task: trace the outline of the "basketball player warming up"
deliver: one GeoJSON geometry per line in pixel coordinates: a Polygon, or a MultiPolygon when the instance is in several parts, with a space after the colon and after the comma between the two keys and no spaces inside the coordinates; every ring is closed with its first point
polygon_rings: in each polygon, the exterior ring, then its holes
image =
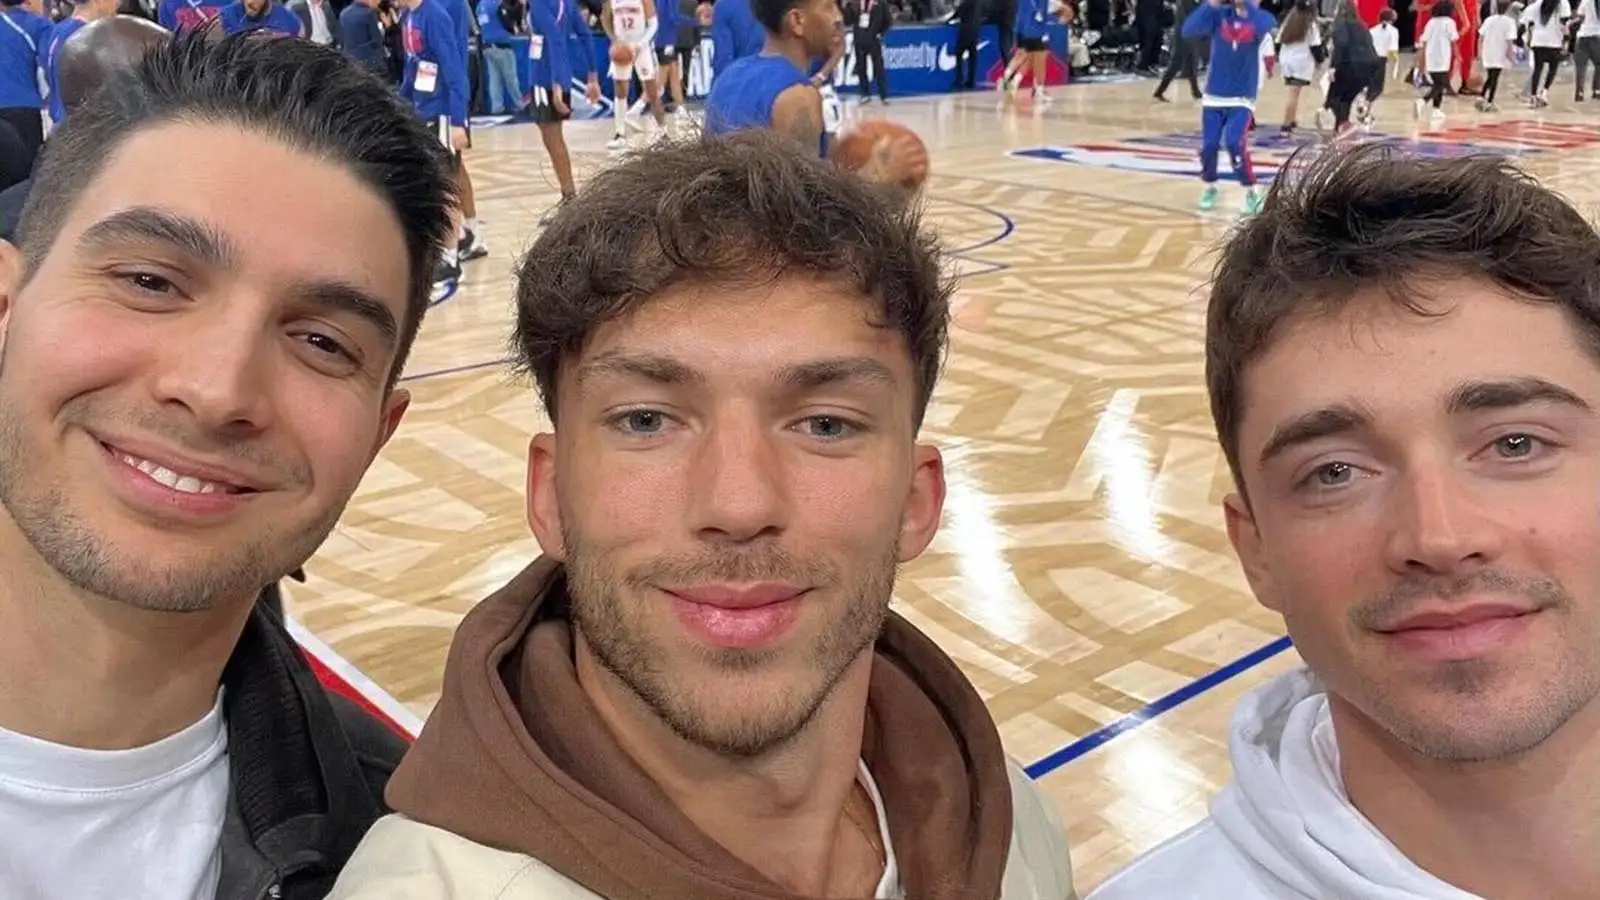
{"type": "Polygon", "coordinates": [[[1202,100],[1202,180],[1206,183],[1199,204],[1202,211],[1214,209],[1218,201],[1217,168],[1219,149],[1226,146],[1238,182],[1246,188],[1244,213],[1249,216],[1260,210],[1261,200],[1249,154],[1248,141],[1262,71],[1261,44],[1276,23],[1272,15],[1263,11],[1253,0],[1211,0],[1194,10],[1183,23],[1182,37],[1188,41],[1209,37],[1211,41],[1210,64],[1202,100]]]}
{"type": "Polygon", "coordinates": [[[654,0],[606,0],[601,20],[612,45],[610,75],[614,85],[613,110],[616,124],[614,137],[607,146],[618,150],[627,145],[627,114],[632,77],[637,73],[657,127],[657,138],[666,135],[666,120],[657,79],[657,62],[654,50],[654,39],[659,25],[654,0]]]}
{"type": "MultiPolygon", "coordinates": [[[[712,135],[752,128],[769,128],[790,136],[827,158],[829,147],[827,116],[838,116],[836,97],[832,113],[825,110],[824,95],[808,74],[813,60],[832,57],[836,47],[835,36],[842,33],[842,16],[834,0],[749,0],[752,13],[767,33],[765,45],[758,55],[738,58],[716,77],[706,103],[705,130],[712,135]]],[[[913,141],[880,141],[870,161],[858,171],[865,179],[886,184],[901,184],[917,166],[927,164],[920,147],[913,141]]]]}

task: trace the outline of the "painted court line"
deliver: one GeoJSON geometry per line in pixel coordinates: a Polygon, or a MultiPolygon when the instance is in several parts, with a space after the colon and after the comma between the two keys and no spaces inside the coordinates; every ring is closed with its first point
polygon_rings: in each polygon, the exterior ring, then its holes
{"type": "Polygon", "coordinates": [[[1213,671],[1154,701],[1114,722],[1078,739],[1028,766],[1025,771],[1031,778],[1038,779],[1117,737],[1142,725],[1280,654],[1291,647],[1290,638],[1284,636],[1213,671]]]}

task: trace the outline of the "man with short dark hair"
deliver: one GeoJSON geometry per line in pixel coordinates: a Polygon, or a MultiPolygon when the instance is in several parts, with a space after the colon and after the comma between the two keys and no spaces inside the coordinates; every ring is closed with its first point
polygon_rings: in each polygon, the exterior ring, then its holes
{"type": "Polygon", "coordinates": [[[346,701],[326,694],[276,618],[255,602],[261,588],[300,566],[320,545],[409,402],[395,383],[426,307],[430,269],[447,226],[448,181],[436,143],[383,85],[332,50],[305,42],[194,32],[164,43],[100,86],[49,140],[25,210],[18,246],[0,245],[0,620],[0,833],[5,834],[0,897],[158,897],[176,900],[311,900],[322,897],[368,826],[383,812],[382,790],[405,745],[346,701]],[[276,174],[271,190],[260,189],[258,167],[276,174]]]}
{"type": "Polygon", "coordinates": [[[297,38],[306,36],[301,18],[276,0],[236,0],[220,10],[217,17],[224,31],[229,34],[257,31],[281,37],[297,38]]]}
{"type": "MultiPolygon", "coordinates": [[[[705,131],[713,136],[753,128],[770,129],[788,137],[822,157],[828,156],[831,136],[838,129],[842,115],[838,99],[824,80],[811,76],[814,61],[830,60],[816,68],[830,70],[843,48],[842,15],[836,0],[749,0],[754,15],[766,33],[766,43],[760,53],[739,58],[715,79],[705,107],[705,131]]],[[[925,152],[912,140],[882,140],[870,160],[857,172],[862,178],[891,186],[908,183],[914,171],[926,168],[925,152]]]]}
{"type": "Polygon", "coordinates": [[[529,446],[529,521],[546,555],[469,613],[454,639],[440,702],[387,793],[398,814],[376,825],[332,895],[373,900],[493,896],[511,900],[787,900],[810,897],[914,898],[918,900],[1059,900],[1073,896],[1065,838],[1049,800],[1005,755],[992,716],[953,660],[888,606],[897,568],[926,549],[939,524],[945,483],[939,450],[916,439],[944,354],[951,289],[921,220],[863,181],[764,131],[653,149],[591,180],[542,233],[518,269],[516,344],[555,426],[529,446]]]}
{"type": "Polygon", "coordinates": [[[96,20],[116,15],[116,0],[72,0],[72,13],[55,24],[41,53],[40,61],[51,96],[48,101],[50,117],[53,124],[59,128],[69,112],[60,97],[58,62],[61,49],[76,32],[96,20]]]}
{"type": "MultiPolygon", "coordinates": [[[[417,117],[436,133],[436,139],[448,151],[453,171],[459,174],[462,170],[461,155],[468,146],[469,81],[467,48],[461,44],[450,6],[455,0],[400,0],[403,11],[400,26],[405,59],[399,94],[413,105],[417,117]]],[[[453,238],[442,251],[433,278],[433,296],[438,299],[454,289],[461,275],[459,248],[453,238]]],[[[458,206],[452,213],[451,234],[459,234],[462,211],[458,206]]]]}
{"type": "Polygon", "coordinates": [[[1207,376],[1216,428],[1239,491],[1225,500],[1227,530],[1258,601],[1281,615],[1307,667],[1280,675],[1243,698],[1233,714],[1229,744],[1234,777],[1214,802],[1210,818],[1142,858],[1094,893],[1095,900],[1345,900],[1588,900],[1600,884],[1600,794],[1600,238],[1579,211],[1501,158],[1407,159],[1376,142],[1332,154],[1279,176],[1259,215],[1231,238],[1215,271],[1206,332],[1207,376]]]}

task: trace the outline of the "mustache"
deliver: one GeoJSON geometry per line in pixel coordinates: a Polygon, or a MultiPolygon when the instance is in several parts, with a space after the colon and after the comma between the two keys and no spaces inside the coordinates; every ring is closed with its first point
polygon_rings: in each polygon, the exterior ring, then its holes
{"type": "Polygon", "coordinates": [[[1449,579],[1412,577],[1401,579],[1383,593],[1353,608],[1350,614],[1353,623],[1364,629],[1381,630],[1404,618],[1418,605],[1429,600],[1454,600],[1471,595],[1492,594],[1526,600],[1536,609],[1557,608],[1569,605],[1571,596],[1560,583],[1550,578],[1517,576],[1498,569],[1484,569],[1467,575],[1449,579]]]}
{"type": "Polygon", "coordinates": [[[832,567],[818,561],[801,559],[774,545],[735,549],[701,549],[689,553],[658,556],[632,570],[625,579],[630,587],[637,588],[722,583],[778,582],[811,588],[825,588],[839,581],[837,573],[832,567]]]}
{"type": "Polygon", "coordinates": [[[93,430],[109,428],[126,433],[149,436],[171,444],[175,449],[195,455],[243,462],[255,470],[276,476],[276,480],[297,485],[311,480],[306,466],[289,462],[267,448],[257,437],[236,435],[198,427],[191,416],[177,417],[151,409],[131,409],[115,406],[103,398],[91,394],[75,398],[63,406],[61,415],[66,422],[93,430]]]}

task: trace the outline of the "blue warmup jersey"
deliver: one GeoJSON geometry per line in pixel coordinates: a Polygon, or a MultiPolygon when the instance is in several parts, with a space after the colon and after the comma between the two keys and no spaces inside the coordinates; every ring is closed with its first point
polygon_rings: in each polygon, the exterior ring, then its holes
{"type": "Polygon", "coordinates": [[[270,3],[259,18],[252,18],[242,0],[222,8],[218,15],[225,33],[233,34],[251,31],[262,31],[286,37],[302,37],[303,23],[295,13],[276,3],[270,3]]]}
{"type": "MultiPolygon", "coordinates": [[[[793,86],[810,83],[810,77],[785,57],[770,55],[755,55],[734,60],[726,71],[717,75],[706,101],[705,128],[711,134],[724,134],[752,128],[771,128],[773,108],[779,95],[793,86]]],[[[822,156],[827,156],[829,135],[825,126],[818,152],[822,156]]]]}

